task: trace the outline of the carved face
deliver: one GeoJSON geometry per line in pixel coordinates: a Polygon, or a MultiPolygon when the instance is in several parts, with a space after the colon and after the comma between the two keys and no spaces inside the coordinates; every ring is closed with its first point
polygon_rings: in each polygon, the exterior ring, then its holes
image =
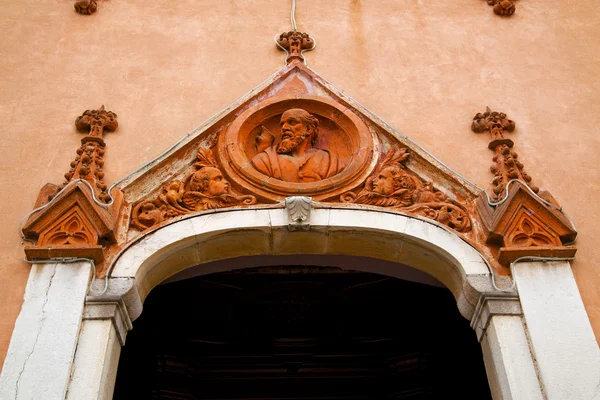
{"type": "Polygon", "coordinates": [[[372,182],[373,191],[380,194],[388,196],[391,195],[401,189],[405,189],[410,190],[415,189],[416,186],[414,181],[411,177],[404,174],[400,168],[396,167],[385,167],[372,182]]]}
{"type": "Polygon", "coordinates": [[[281,154],[288,153],[292,151],[312,134],[312,129],[309,129],[305,123],[304,120],[311,117],[309,113],[301,109],[292,109],[283,113],[280,122],[282,132],[281,141],[277,147],[277,152],[281,154]]]}
{"type": "Polygon", "coordinates": [[[211,197],[219,196],[229,192],[229,182],[226,180],[218,169],[213,167],[204,167],[193,175],[190,182],[190,190],[202,192],[204,194],[211,197]]]}
{"type": "Polygon", "coordinates": [[[384,195],[391,195],[395,191],[394,186],[394,172],[392,167],[388,167],[383,169],[373,181],[372,184],[374,192],[384,195]]]}
{"type": "Polygon", "coordinates": [[[266,129],[262,129],[258,136],[256,136],[255,141],[255,147],[258,153],[269,147],[273,144],[274,139],[273,135],[269,133],[266,129]]]}

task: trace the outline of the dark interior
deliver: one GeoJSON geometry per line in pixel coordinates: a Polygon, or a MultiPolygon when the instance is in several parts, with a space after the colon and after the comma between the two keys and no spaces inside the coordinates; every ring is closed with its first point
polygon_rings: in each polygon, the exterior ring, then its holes
{"type": "Polygon", "coordinates": [[[366,273],[342,271],[336,268],[296,267],[255,268],[202,276],[159,286],[147,297],[142,315],[135,323],[121,354],[114,399],[215,399],[292,400],[391,399],[491,399],[480,347],[468,321],[459,314],[454,298],[447,289],[366,273]]]}

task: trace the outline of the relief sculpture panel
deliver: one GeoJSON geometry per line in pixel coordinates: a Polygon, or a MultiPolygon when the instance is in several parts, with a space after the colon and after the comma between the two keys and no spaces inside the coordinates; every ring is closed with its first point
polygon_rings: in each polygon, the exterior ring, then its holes
{"type": "Polygon", "coordinates": [[[214,148],[201,147],[198,151],[195,170],[183,178],[168,181],[153,199],[141,201],[134,207],[131,220],[134,227],[142,231],[175,217],[204,210],[261,203],[273,204],[294,196],[309,196],[319,202],[348,203],[371,205],[432,219],[458,232],[471,231],[471,221],[467,209],[407,168],[406,164],[410,157],[409,149],[395,144],[383,155],[378,151],[382,146],[378,138],[356,114],[338,104],[325,99],[298,96],[292,99],[273,98],[241,113],[225,130],[219,130],[214,148]]]}
{"type": "Polygon", "coordinates": [[[357,187],[367,177],[373,166],[375,136],[361,119],[350,110],[326,98],[299,96],[295,98],[273,98],[250,109],[238,116],[219,139],[217,157],[226,177],[266,202],[281,201],[289,196],[308,195],[319,201],[334,196],[338,196],[350,187],[357,187]]]}
{"type": "Polygon", "coordinates": [[[435,220],[459,232],[466,232],[471,230],[471,222],[467,211],[463,206],[435,188],[431,182],[425,182],[412,172],[406,168],[405,164],[411,155],[407,148],[391,148],[384,156],[371,176],[367,179],[363,188],[357,193],[350,191],[340,196],[340,202],[362,204],[393,208],[409,214],[417,215],[435,220]]]}
{"type": "Polygon", "coordinates": [[[305,110],[297,108],[285,111],[280,118],[281,133],[279,143],[273,144],[275,137],[266,127],[261,125],[259,135],[255,138],[257,153],[252,159],[252,164],[259,172],[271,177],[288,182],[316,182],[335,175],[344,169],[344,165],[339,159],[335,151],[318,148],[314,147],[319,137],[319,119],[305,110]]]}
{"type": "Polygon", "coordinates": [[[131,222],[133,226],[141,230],[145,230],[171,218],[198,211],[242,205],[251,205],[256,203],[256,198],[251,195],[240,195],[233,192],[229,182],[225,179],[216,162],[211,149],[202,146],[197,152],[197,161],[194,165],[195,171],[190,173],[182,180],[172,180],[163,186],[160,194],[153,199],[140,202],[133,209],[131,222]]]}

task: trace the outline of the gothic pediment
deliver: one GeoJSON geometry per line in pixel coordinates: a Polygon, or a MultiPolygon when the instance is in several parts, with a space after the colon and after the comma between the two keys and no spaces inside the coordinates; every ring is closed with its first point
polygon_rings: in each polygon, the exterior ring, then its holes
{"type": "Polygon", "coordinates": [[[573,257],[577,249],[569,245],[575,240],[577,233],[563,214],[559,212],[556,202],[548,193],[539,193],[547,199],[535,197],[523,184],[515,184],[508,190],[508,194],[502,203],[492,208],[482,196],[478,204],[478,209],[487,239],[487,243],[500,246],[499,260],[503,263],[508,263],[520,257],[526,256],[547,257],[573,257]],[[549,206],[548,203],[552,204],[556,207],[549,206]]]}
{"type": "MultiPolygon", "coordinates": [[[[115,242],[115,220],[113,216],[120,207],[120,196],[116,193],[112,193],[116,200],[111,206],[101,207],[95,202],[92,192],[86,184],[78,182],[60,191],[48,206],[30,216],[23,226],[23,232],[26,238],[36,241],[36,245],[25,249],[27,258],[31,260],[46,258],[63,257],[86,257],[93,258],[97,263],[103,259],[103,246],[115,242]]],[[[58,188],[48,184],[41,193],[41,197],[49,194],[54,195],[58,188]]],[[[44,203],[48,200],[40,198],[37,204],[44,203]]]]}
{"type": "Polygon", "coordinates": [[[472,235],[474,202],[479,190],[442,165],[425,151],[345,95],[296,59],[283,68],[268,81],[190,135],[182,142],[144,169],[133,175],[120,187],[130,208],[131,234],[157,227],[183,215],[210,209],[229,207],[250,207],[255,205],[279,203],[289,196],[308,196],[319,202],[351,206],[355,205],[381,207],[434,220],[460,233],[472,235]]]}
{"type": "MultiPolygon", "coordinates": [[[[62,186],[42,189],[38,206],[47,202],[47,207],[30,217],[23,230],[26,236],[37,240],[37,247],[27,249],[28,258],[88,255],[98,261],[104,255],[110,259],[123,245],[142,234],[202,211],[235,207],[248,208],[281,204],[293,197],[311,198],[323,207],[373,208],[431,220],[454,232],[485,255],[494,269],[523,256],[573,256],[576,248],[567,246],[577,235],[572,226],[556,205],[542,198],[512,148],[514,143],[503,135],[515,129],[515,123],[504,114],[489,110],[475,116],[472,127],[475,132],[490,132],[490,147],[495,153],[492,197],[445,166],[429,153],[380,119],[306,66],[301,52],[311,48],[312,41],[294,31],[278,38],[278,44],[288,52],[287,65],[249,93],[190,133],[160,156],[121,181],[112,191],[103,181],[104,131],[114,131],[118,125],[116,114],[104,109],[88,110],[76,120],[77,129],[90,132],[80,147],[62,186]],[[504,190],[514,182],[507,195],[504,199],[504,190]]],[[[297,211],[301,213],[303,203],[298,203],[297,211]]],[[[309,224],[297,224],[306,230],[309,224]]]]}

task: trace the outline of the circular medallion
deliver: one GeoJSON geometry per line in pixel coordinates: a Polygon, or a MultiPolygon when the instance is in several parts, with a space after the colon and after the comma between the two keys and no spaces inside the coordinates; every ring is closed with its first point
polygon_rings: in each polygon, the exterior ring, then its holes
{"type": "Polygon", "coordinates": [[[318,200],[336,196],[355,187],[367,177],[374,167],[373,152],[375,137],[361,119],[350,110],[328,99],[308,96],[292,98],[272,98],[249,109],[238,116],[219,139],[217,155],[227,177],[244,189],[266,199],[278,201],[289,196],[311,196],[318,200]]]}

